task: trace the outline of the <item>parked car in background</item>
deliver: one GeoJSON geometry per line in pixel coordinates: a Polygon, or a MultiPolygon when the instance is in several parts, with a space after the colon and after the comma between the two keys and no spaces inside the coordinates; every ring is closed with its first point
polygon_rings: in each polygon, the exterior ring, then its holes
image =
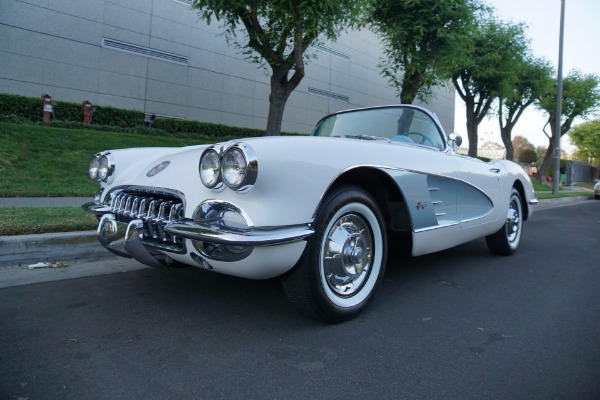
{"type": "Polygon", "coordinates": [[[138,148],[105,151],[92,156],[89,175],[103,187],[93,202],[83,206],[99,218],[98,239],[111,252],[154,266],[185,264],[216,272],[253,279],[282,278],[284,290],[290,301],[313,316],[332,322],[353,318],[369,304],[383,278],[389,248],[405,247],[415,256],[436,252],[483,236],[494,254],[509,255],[518,250],[524,223],[532,214],[531,204],[536,202],[530,180],[521,167],[509,161],[486,162],[453,153],[453,147],[461,142],[459,135],[446,136],[437,117],[425,108],[412,105],[395,105],[338,112],[321,119],[311,136],[266,137],[179,148],[138,148]]]}
{"type": "Polygon", "coordinates": [[[595,199],[598,200],[600,200],[600,180],[597,180],[595,185],[594,188],[595,199]]]}

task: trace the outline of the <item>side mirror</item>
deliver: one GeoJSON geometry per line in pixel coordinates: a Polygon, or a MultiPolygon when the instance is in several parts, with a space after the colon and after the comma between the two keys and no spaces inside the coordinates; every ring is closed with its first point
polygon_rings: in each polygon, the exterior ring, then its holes
{"type": "Polygon", "coordinates": [[[449,140],[450,144],[453,149],[461,146],[462,144],[462,136],[456,133],[451,133],[449,136],[449,140]]]}

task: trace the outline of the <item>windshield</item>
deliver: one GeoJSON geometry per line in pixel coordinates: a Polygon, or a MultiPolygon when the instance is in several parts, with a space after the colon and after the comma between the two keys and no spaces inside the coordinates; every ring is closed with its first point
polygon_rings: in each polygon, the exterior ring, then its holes
{"type": "Polygon", "coordinates": [[[414,143],[442,149],[445,147],[441,132],[431,117],[422,110],[408,107],[386,107],[380,108],[359,110],[331,115],[320,122],[312,133],[313,136],[323,136],[365,139],[374,139],[383,138],[392,141],[414,143]]]}

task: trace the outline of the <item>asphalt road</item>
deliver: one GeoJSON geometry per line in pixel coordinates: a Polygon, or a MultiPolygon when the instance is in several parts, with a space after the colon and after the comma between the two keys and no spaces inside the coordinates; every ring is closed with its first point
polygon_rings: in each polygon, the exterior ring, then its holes
{"type": "Polygon", "coordinates": [[[451,399],[600,399],[600,201],[537,212],[526,226],[520,250],[512,257],[495,257],[488,252],[482,239],[447,251],[389,264],[383,286],[371,307],[356,320],[336,325],[326,325],[307,318],[289,307],[277,281],[248,281],[193,269],[146,269],[18,286],[0,289],[0,399],[451,399]]]}

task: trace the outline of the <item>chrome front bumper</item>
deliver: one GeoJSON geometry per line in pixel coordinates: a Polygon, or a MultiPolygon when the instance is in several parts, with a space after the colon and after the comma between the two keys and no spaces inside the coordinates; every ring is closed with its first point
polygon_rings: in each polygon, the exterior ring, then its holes
{"type": "MultiPolygon", "coordinates": [[[[99,202],[91,202],[81,207],[100,218],[97,234],[98,241],[110,251],[120,256],[131,257],[146,265],[157,266],[168,264],[170,254],[186,254],[185,239],[191,239],[193,247],[202,257],[211,260],[230,262],[239,261],[249,256],[255,247],[280,245],[299,241],[311,236],[314,232],[307,224],[266,229],[254,228],[238,229],[227,227],[221,218],[208,218],[197,220],[182,218],[170,221],[153,220],[145,217],[124,221],[122,216],[116,215],[113,208],[99,202]]],[[[191,253],[193,259],[199,264],[203,264],[191,253]]]]}
{"type": "Polygon", "coordinates": [[[250,228],[248,229],[239,229],[227,228],[220,224],[218,220],[202,221],[196,221],[188,219],[183,219],[178,221],[174,221],[165,225],[165,231],[173,235],[190,239],[230,246],[252,247],[261,246],[276,245],[294,241],[301,240],[315,233],[308,225],[303,225],[265,229],[250,228]]]}

